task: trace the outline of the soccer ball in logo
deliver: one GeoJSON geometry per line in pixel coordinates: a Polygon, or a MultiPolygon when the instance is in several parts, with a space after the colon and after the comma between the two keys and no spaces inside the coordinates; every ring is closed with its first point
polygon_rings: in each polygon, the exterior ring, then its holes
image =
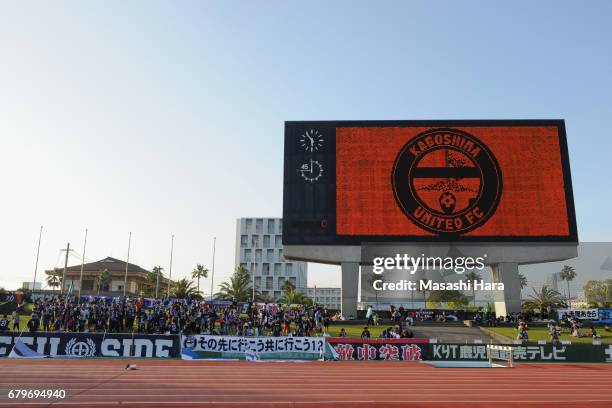
{"type": "Polygon", "coordinates": [[[447,192],[442,193],[439,198],[438,200],[441,207],[445,214],[452,214],[455,208],[456,204],[456,198],[451,192],[445,191],[447,192]]]}
{"type": "Polygon", "coordinates": [[[77,342],[75,338],[73,338],[67,342],[65,350],[66,355],[81,357],[94,357],[96,353],[96,347],[95,343],[92,339],[88,338],[84,341],[79,341],[77,342]]]}

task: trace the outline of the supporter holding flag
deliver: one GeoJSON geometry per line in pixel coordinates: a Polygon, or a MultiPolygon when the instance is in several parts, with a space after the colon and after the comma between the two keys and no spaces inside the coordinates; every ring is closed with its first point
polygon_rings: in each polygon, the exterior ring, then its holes
{"type": "Polygon", "coordinates": [[[8,331],[9,327],[9,322],[6,314],[4,314],[2,319],[0,319],[0,333],[4,333],[8,331]]]}

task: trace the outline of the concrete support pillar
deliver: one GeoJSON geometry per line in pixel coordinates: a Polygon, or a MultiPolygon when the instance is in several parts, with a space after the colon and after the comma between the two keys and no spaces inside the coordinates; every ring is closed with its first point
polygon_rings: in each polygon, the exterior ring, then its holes
{"type": "Polygon", "coordinates": [[[492,281],[495,283],[504,283],[504,291],[495,291],[494,295],[495,311],[497,316],[506,316],[510,313],[519,312],[521,311],[521,292],[520,283],[518,277],[518,263],[498,263],[500,264],[491,265],[492,275],[492,281]]]}
{"type": "Polygon", "coordinates": [[[341,313],[347,320],[350,316],[357,317],[358,284],[359,284],[359,262],[341,262],[342,283],[341,288],[341,313]]]}

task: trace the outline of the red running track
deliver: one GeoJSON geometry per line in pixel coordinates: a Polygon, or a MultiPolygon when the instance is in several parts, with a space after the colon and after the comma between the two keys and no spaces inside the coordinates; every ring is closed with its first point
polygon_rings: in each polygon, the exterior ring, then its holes
{"type": "Polygon", "coordinates": [[[15,360],[1,359],[0,364],[0,407],[17,406],[92,407],[152,407],[163,406],[235,408],[244,407],[269,408],[396,408],[400,407],[501,408],[567,408],[571,407],[612,408],[612,365],[596,364],[520,364],[515,368],[435,368],[426,364],[398,362],[315,362],[293,363],[218,361],[129,360],[137,365],[137,370],[125,371],[126,360],[15,360]],[[12,389],[65,389],[67,396],[64,400],[9,400],[7,394],[12,389]]]}

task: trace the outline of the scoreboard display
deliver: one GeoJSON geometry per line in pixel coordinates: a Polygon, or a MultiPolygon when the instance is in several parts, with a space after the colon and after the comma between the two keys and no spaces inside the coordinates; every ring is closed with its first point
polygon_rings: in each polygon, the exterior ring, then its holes
{"type": "Polygon", "coordinates": [[[355,245],[374,242],[521,242],[578,242],[564,120],[481,120],[477,121],[360,121],[286,122],[284,144],[283,245],[355,245]]]}

